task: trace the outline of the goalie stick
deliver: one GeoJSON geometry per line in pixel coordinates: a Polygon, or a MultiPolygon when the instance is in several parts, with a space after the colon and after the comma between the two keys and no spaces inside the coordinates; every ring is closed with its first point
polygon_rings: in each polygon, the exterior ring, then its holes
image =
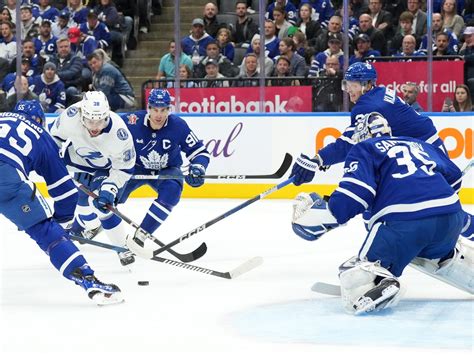
{"type": "Polygon", "coordinates": [[[321,282],[316,282],[311,288],[312,291],[323,294],[334,296],[341,296],[341,289],[339,285],[321,282]]]}
{"type": "Polygon", "coordinates": [[[182,242],[183,240],[187,239],[193,235],[197,234],[208,228],[218,222],[230,216],[236,212],[244,208],[257,201],[262,199],[268,195],[288,185],[294,181],[294,177],[292,177],[279,184],[274,186],[251,199],[235,207],[221,215],[195,228],[189,232],[183,235],[177,239],[169,243],[154,251],[153,254],[155,256],[182,242]]]}
{"type": "MultiPolygon", "coordinates": [[[[278,179],[282,177],[287,171],[291,165],[292,161],[292,156],[288,153],[286,153],[283,161],[280,167],[276,172],[272,174],[254,175],[245,175],[241,174],[235,175],[228,175],[224,174],[218,175],[204,175],[201,177],[207,179],[230,180],[235,180],[258,179],[278,179]]],[[[176,179],[185,179],[186,175],[181,176],[179,175],[133,175],[131,179],[134,180],[153,180],[176,179]]]]}
{"type": "MultiPolygon", "coordinates": [[[[259,266],[263,263],[263,258],[259,257],[254,257],[246,261],[230,271],[224,272],[214,270],[202,267],[196,266],[181,262],[160,257],[156,256],[150,259],[155,261],[186,269],[192,271],[200,272],[209,275],[227,279],[234,279],[241,275],[250,271],[259,266]]],[[[75,236],[70,236],[70,239],[82,242],[83,243],[92,245],[120,252],[128,251],[128,249],[121,247],[97,241],[75,236]]]]}
{"type": "MultiPolygon", "coordinates": [[[[178,259],[183,262],[190,262],[198,259],[202,257],[207,251],[207,245],[203,242],[199,247],[190,253],[182,254],[170,249],[167,249],[168,252],[178,259]]],[[[116,215],[128,224],[137,229],[137,230],[142,228],[136,223],[122,213],[116,208],[110,205],[106,205],[107,209],[116,215]]],[[[89,190],[86,186],[76,181],[75,182],[78,188],[89,196],[93,198],[99,197],[93,192],[89,190]]],[[[152,241],[161,247],[165,246],[165,244],[152,235],[142,230],[152,241]]]]}

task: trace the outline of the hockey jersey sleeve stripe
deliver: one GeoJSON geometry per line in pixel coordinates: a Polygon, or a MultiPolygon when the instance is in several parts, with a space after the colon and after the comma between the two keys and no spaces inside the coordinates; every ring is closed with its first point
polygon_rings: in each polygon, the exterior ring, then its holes
{"type": "Polygon", "coordinates": [[[53,183],[49,185],[47,185],[48,190],[54,189],[55,188],[67,181],[69,181],[71,180],[70,176],[64,176],[64,177],[53,183]]]}
{"type": "Polygon", "coordinates": [[[0,148],[0,154],[3,155],[9,159],[12,160],[17,163],[22,170],[24,173],[25,171],[25,169],[22,161],[19,157],[12,153],[2,148],[0,148]]]}
{"type": "Polygon", "coordinates": [[[341,135],[340,138],[341,140],[346,142],[352,145],[356,144],[355,143],[352,139],[344,135],[341,135]]]}
{"type": "Polygon", "coordinates": [[[51,196],[55,202],[60,201],[69,197],[77,193],[77,190],[73,189],[61,195],[57,196],[55,196],[51,195],[51,196]]]}
{"type": "Polygon", "coordinates": [[[344,188],[339,187],[335,190],[353,199],[354,200],[359,203],[366,209],[369,207],[368,203],[358,196],[352,192],[344,188]]]}
{"type": "Polygon", "coordinates": [[[409,204],[400,204],[390,205],[382,209],[374,215],[372,217],[369,222],[369,230],[375,222],[380,218],[385,215],[392,213],[400,213],[415,212],[427,209],[452,205],[458,202],[459,198],[457,194],[454,194],[450,196],[445,198],[431,200],[409,204]]]}
{"type": "Polygon", "coordinates": [[[207,151],[205,147],[206,146],[202,146],[194,151],[188,156],[187,157],[189,161],[193,160],[196,156],[201,155],[210,158],[210,154],[207,151]]]}
{"type": "Polygon", "coordinates": [[[376,192],[374,188],[364,182],[361,181],[354,178],[347,177],[343,177],[340,182],[347,182],[355,184],[360,186],[366,189],[371,192],[375,197],[376,193],[376,192]]]}
{"type": "Polygon", "coordinates": [[[439,137],[437,133],[427,139],[426,142],[431,144],[435,142],[435,141],[439,139],[439,137]]]}

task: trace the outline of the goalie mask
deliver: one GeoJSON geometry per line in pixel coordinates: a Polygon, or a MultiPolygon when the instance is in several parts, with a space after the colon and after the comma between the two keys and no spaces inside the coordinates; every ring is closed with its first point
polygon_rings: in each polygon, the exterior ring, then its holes
{"type": "Polygon", "coordinates": [[[371,138],[378,137],[384,135],[391,135],[391,129],[387,121],[380,113],[376,112],[371,113],[367,114],[362,118],[358,120],[355,126],[355,131],[351,139],[357,143],[364,141],[371,138]]]}

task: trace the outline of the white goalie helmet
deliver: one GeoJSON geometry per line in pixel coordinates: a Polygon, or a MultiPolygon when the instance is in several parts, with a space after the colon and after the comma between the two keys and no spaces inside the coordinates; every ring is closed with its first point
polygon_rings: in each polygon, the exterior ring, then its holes
{"type": "Polygon", "coordinates": [[[358,143],[366,140],[370,138],[377,137],[384,135],[390,135],[392,134],[390,125],[386,119],[383,115],[377,112],[372,112],[367,114],[356,122],[355,130],[352,136],[352,140],[358,143]]]}
{"type": "Polygon", "coordinates": [[[91,125],[96,126],[102,126],[102,128],[105,128],[108,122],[109,117],[110,113],[110,107],[107,98],[103,92],[97,91],[90,91],[85,93],[83,97],[81,107],[82,115],[81,119],[82,123],[85,127],[89,129],[91,125]]]}

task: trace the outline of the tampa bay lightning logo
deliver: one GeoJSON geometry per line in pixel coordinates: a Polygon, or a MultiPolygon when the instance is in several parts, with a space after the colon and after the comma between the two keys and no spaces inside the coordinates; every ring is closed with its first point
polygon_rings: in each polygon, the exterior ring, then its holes
{"type": "Polygon", "coordinates": [[[117,130],[117,137],[121,140],[126,140],[129,136],[128,132],[123,128],[121,128],[117,130]]]}
{"type": "Polygon", "coordinates": [[[91,148],[85,147],[81,147],[76,150],[76,154],[80,157],[85,161],[86,161],[89,166],[93,168],[100,169],[108,168],[112,165],[110,159],[106,159],[100,152],[89,149],[91,148]]]}
{"type": "Polygon", "coordinates": [[[73,107],[68,108],[67,112],[67,116],[69,117],[73,117],[74,116],[77,114],[78,110],[76,107],[72,106],[73,107]]]}

